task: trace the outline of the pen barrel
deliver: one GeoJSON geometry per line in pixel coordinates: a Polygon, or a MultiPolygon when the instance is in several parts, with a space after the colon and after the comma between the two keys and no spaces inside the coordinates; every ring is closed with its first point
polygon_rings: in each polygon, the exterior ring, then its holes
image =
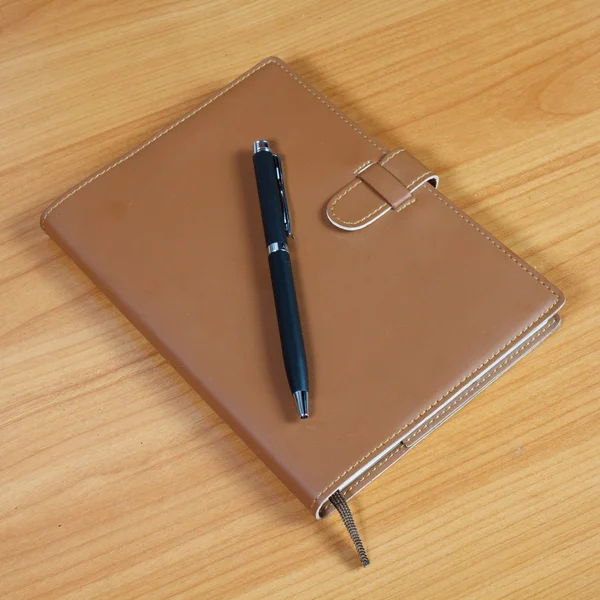
{"type": "Polygon", "coordinates": [[[308,372],[306,355],[303,340],[299,311],[295,291],[291,262],[288,252],[283,250],[274,252],[269,255],[269,263],[278,323],[284,363],[290,387],[293,392],[301,390],[308,391],[308,372]]]}
{"type": "Polygon", "coordinates": [[[253,159],[259,199],[265,237],[267,246],[272,243],[279,242],[285,242],[286,237],[280,191],[275,169],[273,156],[272,152],[262,151],[254,154],[253,159]]]}

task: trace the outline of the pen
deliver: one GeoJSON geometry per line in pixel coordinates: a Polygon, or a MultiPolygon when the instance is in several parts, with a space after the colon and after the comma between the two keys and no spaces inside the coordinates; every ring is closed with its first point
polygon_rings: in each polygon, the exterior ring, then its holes
{"type": "Polygon", "coordinates": [[[283,357],[288,380],[301,419],[308,419],[308,373],[306,356],[287,240],[291,233],[291,224],[285,191],[280,157],[272,152],[267,140],[254,141],[254,154],[253,159],[268,257],[283,357]]]}

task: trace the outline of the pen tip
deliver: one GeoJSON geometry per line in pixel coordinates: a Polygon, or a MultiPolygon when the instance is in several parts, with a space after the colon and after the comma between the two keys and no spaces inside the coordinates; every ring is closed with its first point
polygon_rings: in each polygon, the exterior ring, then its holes
{"type": "Polygon", "coordinates": [[[308,391],[300,390],[293,393],[296,402],[297,408],[301,419],[307,419],[309,415],[308,404],[308,391]]]}

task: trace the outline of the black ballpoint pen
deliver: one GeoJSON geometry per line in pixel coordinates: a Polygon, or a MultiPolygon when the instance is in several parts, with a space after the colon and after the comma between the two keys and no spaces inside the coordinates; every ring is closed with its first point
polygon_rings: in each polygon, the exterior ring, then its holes
{"type": "Polygon", "coordinates": [[[303,339],[300,318],[287,242],[287,237],[291,235],[291,226],[284,185],[280,157],[272,152],[266,140],[254,141],[254,154],[253,159],[263,224],[283,357],[288,380],[300,417],[305,420],[308,416],[308,373],[306,355],[303,339]]]}

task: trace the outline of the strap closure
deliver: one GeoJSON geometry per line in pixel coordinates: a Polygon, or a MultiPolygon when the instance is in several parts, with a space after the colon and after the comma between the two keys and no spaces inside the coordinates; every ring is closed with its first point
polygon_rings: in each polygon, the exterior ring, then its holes
{"type": "Polygon", "coordinates": [[[417,200],[412,193],[427,182],[437,188],[439,177],[432,173],[419,161],[403,149],[399,149],[385,155],[378,162],[370,162],[355,174],[355,179],[338,192],[328,203],[326,211],[329,219],[336,227],[350,231],[364,228],[391,211],[400,212],[417,200]]]}
{"type": "Polygon", "coordinates": [[[372,163],[359,172],[356,176],[364,183],[365,183],[382,197],[394,210],[399,211],[404,204],[410,200],[414,199],[411,192],[389,171],[384,167],[377,163],[372,163]]]}

